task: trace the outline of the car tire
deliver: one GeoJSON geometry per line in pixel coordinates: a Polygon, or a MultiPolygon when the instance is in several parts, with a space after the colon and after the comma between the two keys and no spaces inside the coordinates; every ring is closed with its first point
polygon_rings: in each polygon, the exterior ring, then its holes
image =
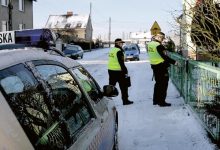
{"type": "Polygon", "coordinates": [[[81,59],[83,59],[83,55],[82,54],[81,59]]]}

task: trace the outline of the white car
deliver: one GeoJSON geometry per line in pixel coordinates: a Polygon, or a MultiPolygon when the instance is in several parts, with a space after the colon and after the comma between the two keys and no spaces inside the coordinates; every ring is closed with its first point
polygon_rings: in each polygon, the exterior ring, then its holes
{"type": "Polygon", "coordinates": [[[117,147],[117,112],[112,100],[104,95],[115,96],[118,94],[117,89],[111,86],[105,86],[104,91],[102,91],[97,83],[90,74],[86,71],[82,65],[67,57],[50,54],[42,50],[27,48],[28,49],[6,50],[0,50],[0,107],[0,149],[17,150],[46,149],[70,149],[83,150],[87,149],[100,150],[111,150],[117,147]]]}

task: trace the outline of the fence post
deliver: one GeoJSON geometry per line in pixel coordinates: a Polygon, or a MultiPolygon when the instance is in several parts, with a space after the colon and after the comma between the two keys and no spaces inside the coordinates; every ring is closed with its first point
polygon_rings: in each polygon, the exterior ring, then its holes
{"type": "Polygon", "coordinates": [[[188,103],[189,99],[188,97],[189,93],[188,95],[189,90],[188,92],[189,88],[188,86],[189,84],[189,80],[190,80],[188,75],[189,73],[189,62],[188,57],[185,61],[185,70],[184,74],[186,75],[184,75],[186,83],[185,92],[184,91],[185,102],[188,103]]]}

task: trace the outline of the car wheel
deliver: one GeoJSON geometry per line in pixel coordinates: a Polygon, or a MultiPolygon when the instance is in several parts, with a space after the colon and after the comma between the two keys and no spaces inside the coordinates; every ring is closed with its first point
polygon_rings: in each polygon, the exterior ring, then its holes
{"type": "Polygon", "coordinates": [[[82,54],[81,59],[83,59],[83,55],[82,54]]]}

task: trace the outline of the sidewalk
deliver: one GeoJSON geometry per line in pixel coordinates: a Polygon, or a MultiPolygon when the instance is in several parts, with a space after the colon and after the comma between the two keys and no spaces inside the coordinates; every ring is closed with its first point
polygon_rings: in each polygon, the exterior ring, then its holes
{"type": "Polygon", "coordinates": [[[143,52],[141,62],[133,62],[125,63],[129,71],[132,78],[132,86],[129,90],[130,97],[129,98],[134,101],[134,105],[125,106],[121,105],[120,95],[116,98],[115,103],[117,105],[117,109],[119,113],[119,149],[122,150],[212,150],[217,149],[215,145],[211,142],[207,135],[205,130],[199,123],[196,119],[195,115],[184,102],[183,98],[180,97],[178,92],[170,80],[166,101],[172,103],[172,107],[160,107],[157,105],[152,105],[152,97],[153,93],[154,81],[152,81],[152,77],[150,65],[146,58],[145,54],[143,52]]]}
{"type": "MultiPolygon", "coordinates": [[[[129,89],[129,99],[135,102],[134,104],[125,106],[122,105],[121,95],[113,98],[118,112],[119,123],[118,130],[118,134],[119,150],[217,150],[216,146],[209,139],[204,128],[200,125],[198,120],[196,120],[194,115],[188,107],[188,106],[184,104],[184,100],[180,97],[178,92],[170,80],[166,101],[172,103],[172,107],[161,107],[153,105],[152,98],[154,85],[154,81],[152,81],[152,71],[147,57],[146,50],[142,50],[140,57],[140,61],[125,62],[131,79],[132,86],[129,89]]],[[[87,53],[82,61],[90,72],[101,86],[106,85],[108,82],[107,61],[109,49],[104,49],[99,51],[95,51],[91,53],[87,53]]],[[[120,92],[118,85],[117,83],[117,87],[120,92]]]]}

